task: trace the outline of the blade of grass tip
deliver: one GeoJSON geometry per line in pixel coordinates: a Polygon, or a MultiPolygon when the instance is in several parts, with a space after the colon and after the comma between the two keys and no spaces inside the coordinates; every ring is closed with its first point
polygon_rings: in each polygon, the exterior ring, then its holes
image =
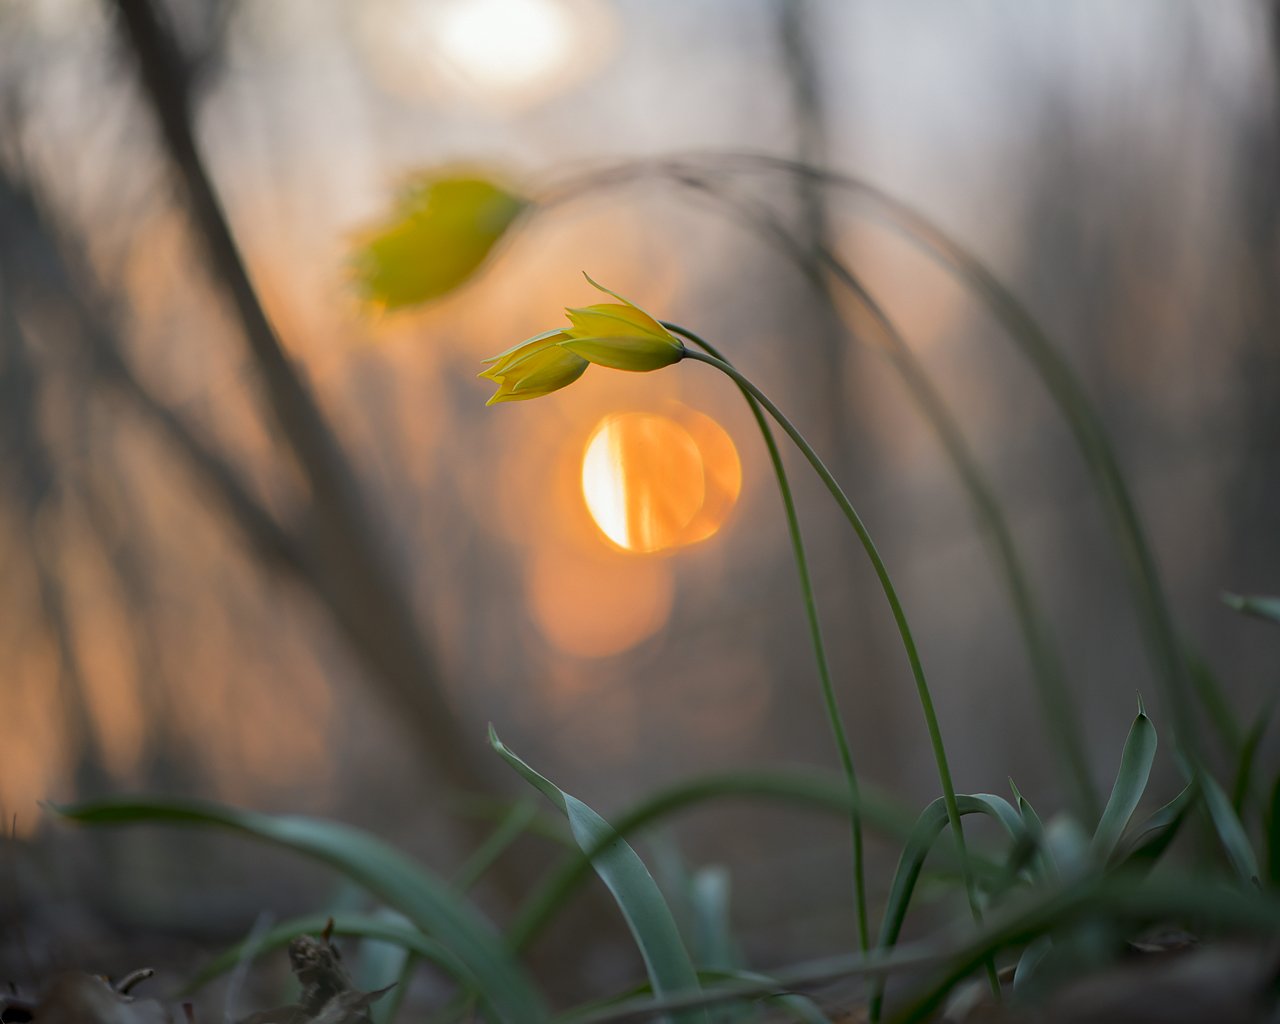
{"type": "Polygon", "coordinates": [[[337,823],[298,816],[271,816],[198,801],[158,800],[112,800],[52,808],[66,819],[88,825],[159,824],[218,827],[280,846],[330,865],[403,914],[421,930],[442,938],[480,987],[492,1016],[507,1022],[543,1022],[549,1015],[543,1000],[484,916],[425,868],[365,831],[337,823]]]}
{"type": "MultiPolygon", "coordinates": [[[[865,877],[863,827],[859,803],[859,785],[851,748],[833,684],[802,531],[786,469],[772,429],[760,404],[748,388],[739,384],[739,388],[759,429],[773,469],[782,502],[807,621],[827,719],[851,796],[850,817],[854,897],[859,946],[864,951],[870,946],[865,877]]],[[[664,326],[682,336],[716,359],[727,362],[715,347],[695,333],[677,324],[664,322],[664,326]]]]}
{"type": "Polygon", "coordinates": [[[1030,803],[1022,795],[1011,777],[1009,782],[1020,818],[1030,840],[1034,845],[1036,851],[1035,858],[1042,880],[1051,881],[1059,877],[1058,867],[1047,842],[1045,828],[1041,819],[1030,803]]]}
{"type": "Polygon", "coordinates": [[[601,816],[581,801],[556,786],[508,749],[490,726],[489,738],[494,750],[531,785],[542,793],[565,814],[575,839],[584,852],[594,851],[591,864],[614,898],[626,921],[639,949],[655,992],[660,995],[697,991],[699,986],[697,974],[680,937],[676,923],[667,904],[648,870],[632,849],[601,816]]]}
{"type": "Polygon", "coordinates": [[[1280,623],[1280,597],[1264,596],[1259,595],[1247,596],[1225,593],[1221,599],[1230,607],[1244,614],[1276,623],[1280,623]]]}
{"type": "Polygon", "coordinates": [[[1146,788],[1157,747],[1156,731],[1139,698],[1139,708],[1123,748],[1120,767],[1109,799],[1090,843],[1090,856],[1098,865],[1105,865],[1112,855],[1146,788]]]}
{"type": "MultiPolygon", "coordinates": [[[[929,804],[921,814],[901,854],[888,894],[876,951],[883,952],[896,946],[917,883],[929,853],[948,823],[946,803],[941,797],[929,804]]],[[[1002,798],[988,794],[957,794],[957,804],[961,814],[984,814],[998,821],[1016,843],[1025,833],[1021,819],[1009,803],[1002,798]]],[[[875,982],[869,998],[869,1017],[872,1022],[879,1020],[883,1005],[883,982],[875,982]]]]}
{"type": "Polygon", "coordinates": [[[1245,830],[1234,810],[1228,797],[1216,780],[1206,772],[1198,780],[1202,788],[1206,807],[1215,830],[1233,868],[1242,879],[1255,885],[1259,883],[1260,872],[1256,856],[1245,830]]]}
{"type": "Polygon", "coordinates": [[[210,981],[231,970],[242,960],[286,947],[293,939],[303,935],[320,935],[332,920],[331,934],[372,939],[394,944],[413,951],[416,956],[439,965],[449,974],[466,979],[470,977],[470,972],[445,945],[413,926],[372,914],[345,913],[333,914],[324,913],[297,917],[281,922],[257,937],[252,936],[221,953],[204,966],[177,991],[176,997],[186,996],[197,991],[210,981]]]}

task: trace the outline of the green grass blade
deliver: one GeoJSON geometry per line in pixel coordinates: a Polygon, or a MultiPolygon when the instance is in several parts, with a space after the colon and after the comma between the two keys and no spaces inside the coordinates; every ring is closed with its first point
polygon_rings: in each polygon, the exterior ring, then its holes
{"type": "Polygon", "coordinates": [[[1042,936],[1027,946],[1021,955],[1016,966],[1012,984],[1015,994],[1022,995],[1031,990],[1035,986],[1037,970],[1053,948],[1052,940],[1047,936],[1042,936]]]}
{"type": "Polygon", "coordinates": [[[627,999],[600,1010],[581,1008],[558,1018],[564,1024],[608,1024],[645,1019],[660,1012],[775,994],[780,990],[829,983],[843,978],[868,977],[942,967],[942,975],[892,1019],[897,1023],[922,1020],[945,999],[950,989],[1002,949],[1024,945],[1055,929],[1100,916],[1128,928],[1174,919],[1188,919],[1207,929],[1225,929],[1271,937],[1280,929],[1280,895],[1236,886],[1226,886],[1192,875],[1174,875],[1157,881],[1119,872],[1106,876],[1093,876],[1067,886],[1054,886],[1028,893],[1025,899],[992,915],[981,930],[953,944],[927,943],[859,956],[843,955],[771,970],[763,982],[724,982],[693,996],[627,999]]]}
{"type": "Polygon", "coordinates": [[[1231,702],[1211,666],[1201,657],[1188,647],[1185,654],[1189,676],[1194,691],[1225,750],[1238,757],[1246,738],[1231,702]]]}
{"type": "Polygon", "coordinates": [[[1255,595],[1251,596],[1244,596],[1227,593],[1223,595],[1223,602],[1241,613],[1276,623],[1280,623],[1280,597],[1255,595]]]}
{"type": "Polygon", "coordinates": [[[1243,818],[1246,804],[1250,799],[1253,786],[1254,770],[1258,751],[1274,711],[1274,699],[1263,708],[1241,744],[1231,794],[1231,804],[1237,815],[1243,818]]]}
{"type": "Polygon", "coordinates": [[[1153,813],[1126,833],[1113,860],[1119,864],[1142,863],[1152,864],[1159,858],[1172,841],[1196,799],[1196,787],[1194,783],[1189,783],[1176,797],[1153,813]]]}
{"type": "MultiPolygon", "coordinates": [[[[735,798],[765,800],[848,816],[853,798],[844,781],[811,771],[761,770],[708,775],[683,782],[659,791],[615,818],[614,830],[623,838],[681,811],[710,801],[735,798]]],[[[592,871],[589,858],[580,854],[569,859],[527,898],[507,934],[513,948],[524,949],[546,926],[592,871]]],[[[913,828],[914,815],[885,793],[867,784],[860,788],[858,803],[863,820],[875,830],[898,839],[905,839],[913,828]]],[[[975,870],[991,875],[1000,869],[974,853],[970,855],[975,870]]]]}
{"type": "Polygon", "coordinates": [[[541,1022],[549,1017],[544,1002],[486,919],[429,871],[367,832],[342,824],[298,816],[270,816],[197,801],[161,800],[112,800],[54,808],[63,816],[78,823],[91,825],[158,824],[215,826],[271,843],[330,865],[409,918],[415,926],[443,940],[481,989],[493,1016],[505,1022],[541,1022]]]}
{"type": "MultiPolygon", "coordinates": [[[[831,1019],[812,998],[798,993],[784,991],[777,994],[764,994],[757,997],[761,1003],[781,1011],[784,1019],[803,1024],[832,1024],[831,1019]]],[[[776,981],[761,973],[743,970],[725,970],[713,972],[702,972],[705,981],[718,982],[724,981],[772,985],[782,988],[776,981]]]]}
{"type": "Polygon", "coordinates": [[[655,993],[660,996],[699,990],[698,978],[671,911],[648,870],[632,849],[602,817],[581,801],[560,789],[508,749],[490,727],[490,741],[495,750],[531,785],[540,791],[565,814],[580,849],[590,855],[593,867],[616,901],[638,946],[655,993]]]}
{"type": "Polygon", "coordinates": [[[1041,879],[1052,880],[1059,878],[1059,869],[1050,847],[1046,839],[1046,832],[1043,822],[1031,804],[1025,799],[1011,779],[1010,785],[1014,795],[1017,809],[1023,826],[1029,839],[1035,848],[1035,860],[1041,879]]]}
{"type": "Polygon", "coordinates": [[[1090,845],[1090,854],[1097,864],[1106,864],[1112,855],[1146,788],[1157,747],[1157,738],[1154,726],[1139,701],[1139,711],[1132,725],[1123,749],[1120,767],[1111,794],[1090,845]]]}
{"type": "MultiPolygon", "coordinates": [[[[928,805],[921,814],[903,850],[890,887],[876,950],[883,952],[893,947],[898,940],[916,885],[929,853],[949,821],[943,798],[938,798],[928,805]]],[[[957,794],[957,804],[961,815],[978,813],[987,815],[998,821],[1016,842],[1026,836],[1026,830],[1019,815],[1005,799],[988,794],[957,794]]],[[[876,983],[869,1000],[869,1014],[872,1021],[878,1020],[883,1001],[883,986],[876,983]]]]}
{"type": "Polygon", "coordinates": [[[690,893],[693,915],[694,944],[701,966],[712,969],[731,970],[740,967],[741,959],[732,932],[730,912],[730,879],[728,870],[720,864],[699,869],[691,879],[690,893]]]}
{"type": "Polygon", "coordinates": [[[1246,881],[1258,882],[1260,873],[1256,855],[1240,820],[1233,808],[1230,800],[1215,779],[1205,773],[1199,780],[1202,788],[1206,807],[1215,830],[1233,868],[1246,881]]]}

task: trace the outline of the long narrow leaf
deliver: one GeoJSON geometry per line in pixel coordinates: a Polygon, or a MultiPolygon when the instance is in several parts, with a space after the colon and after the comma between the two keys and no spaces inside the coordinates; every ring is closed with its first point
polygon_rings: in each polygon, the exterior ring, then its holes
{"type": "Polygon", "coordinates": [[[1243,817],[1246,803],[1250,800],[1257,753],[1273,714],[1275,703],[1273,699],[1265,705],[1241,743],[1231,795],[1231,803],[1237,814],[1243,817]]]}
{"type": "MultiPolygon", "coordinates": [[[[706,775],[661,790],[616,817],[612,824],[620,837],[628,836],[679,811],[713,800],[752,798],[837,814],[848,814],[854,802],[845,782],[826,773],[769,770],[706,775]]],[[[578,886],[591,874],[590,851],[567,860],[526,900],[509,931],[509,941],[515,949],[523,949],[554,917],[578,886]]],[[[865,783],[860,789],[857,805],[866,823],[884,834],[905,840],[912,830],[914,816],[884,793],[865,783]]],[[[969,860],[978,874],[998,875],[1000,868],[971,850],[969,860]]]]}
{"type": "Polygon", "coordinates": [[[809,987],[851,977],[874,977],[941,967],[943,974],[893,1017],[894,1024],[924,1020],[946,997],[951,988],[1002,949],[1023,945],[1053,930],[1079,920],[1100,916],[1130,927],[1189,916],[1207,927],[1221,927],[1273,937],[1280,925],[1280,897],[1270,892],[1242,891],[1239,886],[1225,886],[1190,875],[1174,875],[1155,882],[1117,873],[1106,876],[1094,876],[1065,887],[1053,886],[1028,893],[1026,899],[993,915],[979,932],[954,944],[926,943],[863,955],[842,955],[771,970],[764,982],[726,982],[692,996],[629,999],[613,1003],[606,1009],[584,1008],[561,1017],[564,1024],[609,1024],[647,1019],[661,1012],[774,994],[781,988],[809,987]]]}
{"type": "Polygon", "coordinates": [[[1174,799],[1160,808],[1126,833],[1114,859],[1117,863],[1126,864],[1133,862],[1154,863],[1170,844],[1195,801],[1196,788],[1194,783],[1189,783],[1174,799]]]}
{"type": "Polygon", "coordinates": [[[1122,753],[1121,764],[1111,794],[1090,845],[1090,854],[1097,863],[1105,865],[1113,853],[1146,788],[1157,747],[1157,738],[1154,726],[1139,701],[1139,711],[1132,725],[1122,753]]]}
{"type": "Polygon", "coordinates": [[[1057,879],[1059,875],[1058,865],[1046,840],[1046,832],[1043,822],[1031,804],[1025,799],[1011,779],[1010,785],[1014,795],[1018,812],[1029,839],[1036,849],[1035,860],[1042,878],[1049,880],[1057,879]]]}
{"type": "Polygon", "coordinates": [[[202,802],[171,800],[114,800],[54,808],[65,817],[82,824],[111,825],[147,823],[219,827],[275,844],[330,865],[406,916],[414,925],[444,942],[481,989],[493,1017],[506,1022],[539,1022],[549,1018],[544,1002],[486,919],[423,867],[370,834],[343,824],[296,816],[270,816],[202,802]]]}
{"type": "MultiPolygon", "coordinates": [[[[900,934],[917,882],[930,851],[948,822],[944,798],[937,798],[922,812],[901,854],[888,896],[877,947],[882,952],[894,946],[900,934]]],[[[961,815],[980,813],[994,818],[1007,830],[1016,843],[1027,836],[1026,830],[1019,815],[1007,801],[1000,797],[988,794],[957,794],[957,804],[961,815]]],[[[874,987],[869,1002],[870,1016],[873,1021],[878,1019],[883,1000],[883,986],[878,982],[874,987]]]]}
{"type": "Polygon", "coordinates": [[[1259,879],[1259,868],[1256,855],[1245,831],[1226,794],[1215,780],[1205,772],[1200,779],[1207,810],[1220,841],[1234,869],[1245,880],[1257,883],[1259,879]]]}
{"type": "Polygon", "coordinates": [[[642,956],[654,991],[659,996],[699,991],[697,974],[667,903],[643,862],[602,817],[580,800],[560,789],[508,749],[490,727],[490,741],[495,750],[528,782],[542,793],[565,814],[575,839],[584,853],[592,853],[592,864],[597,874],[612,894],[630,929],[642,956]]]}

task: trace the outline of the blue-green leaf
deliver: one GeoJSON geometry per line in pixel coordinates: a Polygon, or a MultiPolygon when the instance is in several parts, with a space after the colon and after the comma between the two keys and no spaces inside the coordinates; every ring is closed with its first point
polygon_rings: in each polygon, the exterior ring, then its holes
{"type": "Polygon", "coordinates": [[[1115,857],[1119,863],[1140,862],[1154,862],[1162,854],[1174,837],[1195,800],[1196,790],[1194,783],[1189,783],[1175,798],[1148,816],[1143,822],[1127,831],[1115,857]]]}
{"type": "MultiPolygon", "coordinates": [[[[655,993],[660,996],[699,991],[698,978],[671,911],[644,863],[602,817],[581,801],[560,789],[507,748],[490,727],[490,741],[495,750],[528,782],[542,793],[565,814],[574,837],[583,852],[591,854],[594,870],[612,894],[630,929],[642,956],[655,993]]],[[[697,1013],[690,1018],[705,1019],[705,1014],[697,1013]]]]}
{"type": "Polygon", "coordinates": [[[1244,596],[1227,593],[1223,595],[1223,601],[1230,607],[1244,614],[1249,615],[1276,623],[1280,623],[1280,597],[1266,596],[1244,596]]]}
{"type": "Polygon", "coordinates": [[[1247,835],[1225,792],[1212,777],[1205,773],[1199,779],[1203,791],[1206,807],[1220,841],[1233,867],[1243,879],[1256,883],[1260,877],[1258,862],[1247,835]]]}
{"type": "Polygon", "coordinates": [[[1035,861],[1042,879],[1056,879],[1059,874],[1058,867],[1046,839],[1046,831],[1041,819],[1030,803],[1025,799],[1011,779],[1010,785],[1013,792],[1020,819],[1028,837],[1035,847],[1035,861]]]}
{"type": "Polygon", "coordinates": [[[1098,864],[1106,864],[1113,853],[1146,788],[1157,746],[1157,738],[1154,726],[1139,701],[1139,711],[1132,725],[1122,753],[1121,764],[1111,794],[1090,845],[1091,856],[1098,864]]]}
{"type": "Polygon", "coordinates": [[[406,916],[414,925],[442,941],[481,989],[492,1017],[507,1022],[540,1022],[549,1018],[545,1003],[487,920],[428,870],[367,832],[342,824],[298,816],[271,816],[203,802],[175,800],[113,800],[54,808],[65,817],[82,824],[109,825],[147,823],[216,826],[278,845],[330,865],[406,916]]]}
{"type": "MultiPolygon", "coordinates": [[[[922,812],[903,849],[887,899],[877,947],[882,951],[894,946],[900,934],[915,887],[929,852],[948,822],[945,800],[938,797],[922,812]]],[[[1028,837],[1019,815],[1005,799],[989,794],[956,794],[957,806],[961,816],[976,813],[988,815],[1002,824],[1016,843],[1028,837]]],[[[875,982],[870,1000],[871,1020],[878,1019],[883,997],[883,983],[875,982]]]]}

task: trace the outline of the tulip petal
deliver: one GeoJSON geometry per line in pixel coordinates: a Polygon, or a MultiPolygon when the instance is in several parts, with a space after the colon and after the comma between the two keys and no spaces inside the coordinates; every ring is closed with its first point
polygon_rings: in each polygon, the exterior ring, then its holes
{"type": "Polygon", "coordinates": [[[684,357],[684,346],[651,339],[643,339],[634,336],[622,337],[600,337],[570,338],[558,345],[590,362],[610,368],[632,372],[647,372],[673,364],[684,357]]]}
{"type": "Polygon", "coordinates": [[[673,337],[652,318],[633,306],[609,303],[580,308],[568,308],[566,313],[572,325],[570,333],[578,337],[593,336],[619,336],[631,334],[674,342],[673,337]]]}
{"type": "Polygon", "coordinates": [[[519,353],[523,350],[530,347],[537,348],[543,346],[536,344],[553,338],[563,333],[562,329],[557,328],[539,333],[496,355],[482,360],[483,364],[499,363],[519,353]]]}

